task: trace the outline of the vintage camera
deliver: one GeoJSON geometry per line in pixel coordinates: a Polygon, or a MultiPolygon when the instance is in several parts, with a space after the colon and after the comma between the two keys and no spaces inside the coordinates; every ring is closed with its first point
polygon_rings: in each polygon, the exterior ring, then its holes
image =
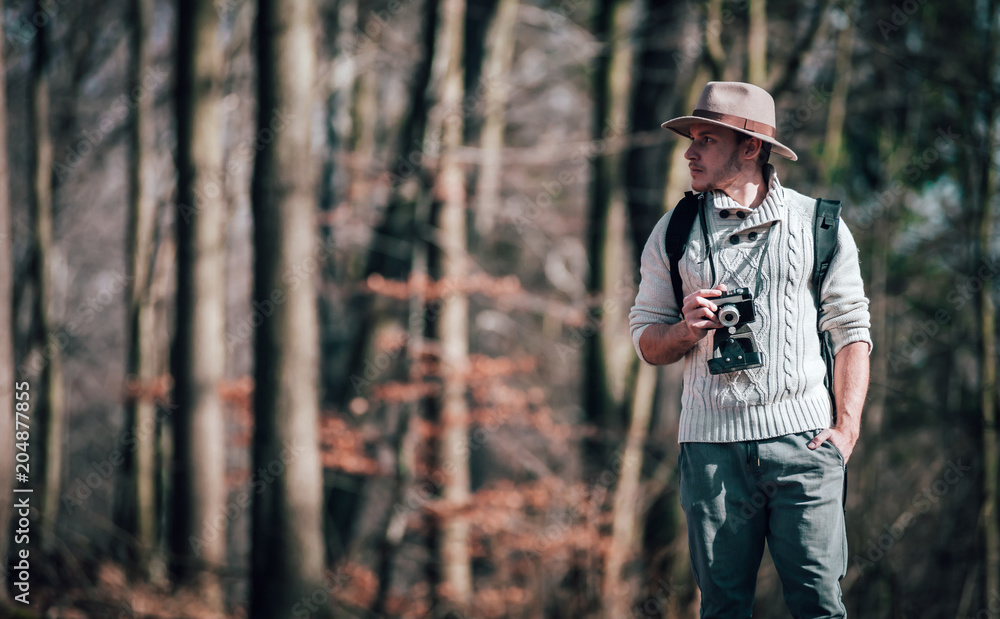
{"type": "Polygon", "coordinates": [[[755,315],[752,295],[747,288],[739,288],[724,296],[712,300],[718,308],[716,315],[724,327],[738,328],[747,323],[755,321],[755,315]]]}
{"type": "Polygon", "coordinates": [[[713,359],[708,360],[709,372],[714,375],[754,368],[762,366],[761,354],[756,350],[752,333],[747,324],[756,320],[752,293],[746,288],[738,288],[723,296],[712,300],[718,308],[716,314],[723,327],[715,331],[713,359]]]}

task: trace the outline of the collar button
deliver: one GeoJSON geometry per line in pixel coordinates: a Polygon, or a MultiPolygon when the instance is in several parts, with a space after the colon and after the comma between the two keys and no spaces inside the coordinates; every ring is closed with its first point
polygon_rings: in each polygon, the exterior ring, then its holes
{"type": "Polygon", "coordinates": [[[733,235],[729,238],[730,242],[730,243],[734,245],[739,243],[740,239],[739,235],[733,235]]]}
{"type": "Polygon", "coordinates": [[[730,211],[726,209],[724,209],[719,212],[719,216],[723,218],[724,219],[728,218],[730,215],[730,211]]]}

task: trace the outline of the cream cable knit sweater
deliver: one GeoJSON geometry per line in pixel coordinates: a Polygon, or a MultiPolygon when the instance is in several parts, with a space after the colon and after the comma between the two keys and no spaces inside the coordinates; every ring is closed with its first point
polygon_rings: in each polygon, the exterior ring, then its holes
{"type": "MultiPolygon", "coordinates": [[[[769,191],[762,205],[752,210],[738,204],[721,191],[713,191],[707,198],[708,229],[718,281],[713,281],[700,223],[696,218],[685,254],[679,265],[684,293],[724,283],[730,291],[739,286],[755,290],[756,273],[767,236],[774,234],[763,260],[760,295],[755,297],[756,321],[749,324],[764,364],[759,368],[712,376],[706,362],[713,356],[713,338],[711,332],[686,354],[679,435],[679,442],[732,442],[758,440],[831,426],[831,401],[823,383],[825,370],[816,329],[817,317],[810,279],[813,267],[815,200],[780,185],[773,166],[768,165],[769,191]]],[[[866,341],[871,351],[870,317],[860,272],[857,246],[847,226],[841,221],[836,252],[821,290],[820,328],[830,331],[835,353],[851,342],[866,341]]],[[[638,355],[640,335],[649,324],[680,322],[679,308],[674,298],[665,248],[665,234],[672,210],[657,223],[642,254],[640,288],[630,314],[630,329],[638,355]]]]}

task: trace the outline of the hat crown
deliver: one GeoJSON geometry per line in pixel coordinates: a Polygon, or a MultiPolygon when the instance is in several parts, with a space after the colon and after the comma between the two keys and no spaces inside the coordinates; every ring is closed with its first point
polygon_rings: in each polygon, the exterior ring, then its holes
{"type": "Polygon", "coordinates": [[[776,126],[774,101],[770,94],[761,88],[752,84],[737,82],[709,82],[703,90],[697,102],[696,109],[729,115],[751,120],[768,125],[772,128],[776,126]]]}
{"type": "Polygon", "coordinates": [[[789,148],[776,139],[776,117],[774,101],[768,92],[756,85],[740,82],[709,82],[702,91],[693,114],[665,121],[661,126],[691,140],[690,126],[697,124],[706,124],[728,128],[757,138],[771,145],[774,153],[792,160],[797,160],[797,155],[789,148]]]}

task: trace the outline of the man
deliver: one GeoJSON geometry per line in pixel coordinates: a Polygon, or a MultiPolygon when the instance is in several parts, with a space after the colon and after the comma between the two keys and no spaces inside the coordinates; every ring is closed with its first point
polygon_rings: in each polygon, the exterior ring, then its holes
{"type": "Polygon", "coordinates": [[[643,251],[640,287],[629,320],[637,353],[647,363],[660,365],[685,360],[681,418],[679,423],[681,503],[686,515],[692,564],[702,595],[702,618],[750,618],[758,570],[766,540],[783,586],[785,600],[795,618],[846,617],[839,582],[846,572],[848,558],[842,494],[846,464],[859,437],[861,412],[867,389],[871,343],[868,304],[860,274],[857,247],[845,224],[839,226],[836,250],[820,290],[812,290],[815,200],[783,187],[768,160],[771,151],[795,162],[797,155],[775,139],[774,101],[765,90],[745,83],[711,82],[704,89],[693,114],[668,121],[661,126],[693,140],[686,152],[694,190],[705,195],[678,266],[684,297],[678,301],[672,287],[665,238],[672,211],[658,221],[643,251]],[[708,362],[716,353],[716,330],[722,328],[713,299],[741,287],[752,293],[755,320],[747,324],[762,365],[712,374],[708,362]],[[835,365],[833,384],[835,411],[824,383],[825,369],[816,325],[831,336],[835,365]]]}

